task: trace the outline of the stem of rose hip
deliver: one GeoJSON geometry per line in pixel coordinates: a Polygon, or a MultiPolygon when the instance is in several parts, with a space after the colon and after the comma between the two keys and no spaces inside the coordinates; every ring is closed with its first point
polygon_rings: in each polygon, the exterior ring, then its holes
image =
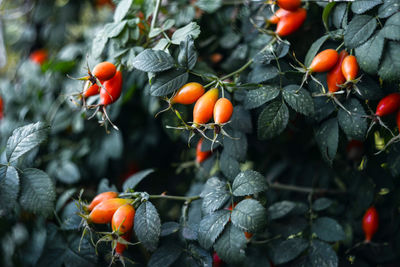
{"type": "Polygon", "coordinates": [[[155,25],[156,21],[159,11],[161,3],[161,0],[157,0],[156,5],[154,10],[152,19],[149,33],[153,30],[155,25]]]}
{"type": "Polygon", "coordinates": [[[187,197],[183,196],[176,196],[166,195],[160,194],[162,195],[151,195],[150,194],[149,199],[167,199],[172,200],[183,201],[188,204],[195,200],[201,199],[200,198],[200,196],[191,196],[187,197]]]}

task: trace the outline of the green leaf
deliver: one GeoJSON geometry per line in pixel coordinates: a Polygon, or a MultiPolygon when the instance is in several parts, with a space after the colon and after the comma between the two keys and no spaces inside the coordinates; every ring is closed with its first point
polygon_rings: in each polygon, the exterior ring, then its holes
{"type": "Polygon", "coordinates": [[[264,85],[265,86],[255,89],[246,91],[246,95],[244,99],[244,107],[247,109],[251,109],[256,108],[274,99],[279,95],[280,91],[276,86],[264,85]]]}
{"type": "Polygon", "coordinates": [[[394,14],[400,10],[400,0],[385,0],[383,4],[383,5],[380,6],[378,10],[378,17],[381,18],[386,18],[394,14]]]}
{"type": "Polygon", "coordinates": [[[269,218],[272,220],[279,219],[291,213],[296,207],[296,203],[289,201],[285,200],[280,202],[275,203],[268,208],[268,210],[269,218]]]}
{"type": "Polygon", "coordinates": [[[331,199],[326,198],[322,197],[323,198],[320,198],[315,201],[314,202],[312,206],[313,210],[317,211],[321,211],[326,209],[330,207],[333,202],[331,199]]]}
{"type": "Polygon", "coordinates": [[[389,41],[386,47],[384,56],[378,73],[381,78],[386,81],[395,81],[400,80],[399,70],[400,68],[400,60],[398,56],[400,52],[400,46],[399,42],[389,41]]]}
{"type": "Polygon", "coordinates": [[[197,1],[196,1],[195,5],[201,9],[208,13],[212,13],[214,12],[222,6],[222,0],[199,0],[197,1]]]}
{"type": "Polygon", "coordinates": [[[221,170],[224,175],[224,176],[228,178],[228,180],[232,181],[240,171],[240,165],[238,160],[232,156],[224,149],[221,154],[220,160],[219,161],[219,165],[221,170]]]}
{"type": "Polygon", "coordinates": [[[340,3],[335,6],[332,16],[332,22],[334,26],[338,29],[340,29],[342,26],[342,22],[346,13],[347,5],[347,3],[340,3]]]}
{"type": "Polygon", "coordinates": [[[368,75],[364,74],[362,77],[360,82],[358,82],[356,86],[357,86],[358,90],[361,94],[360,96],[357,91],[357,96],[364,100],[377,100],[381,99],[384,95],[382,90],[376,80],[372,78],[368,75]]]}
{"type": "Polygon", "coordinates": [[[65,190],[58,198],[56,202],[55,209],[56,212],[58,213],[65,205],[70,199],[71,201],[72,196],[76,193],[77,189],[75,188],[72,188],[65,190]]]}
{"type": "Polygon", "coordinates": [[[79,181],[81,177],[78,166],[72,162],[68,160],[57,160],[50,163],[48,169],[49,174],[53,177],[56,176],[57,179],[62,182],[66,184],[71,184],[75,183],[79,181]]]}
{"type": "Polygon", "coordinates": [[[260,114],[258,120],[258,135],[259,139],[269,139],[274,137],[278,135],[283,132],[287,125],[289,117],[289,112],[287,106],[283,103],[279,101],[275,101],[267,106],[260,114]]]}
{"type": "Polygon", "coordinates": [[[187,256],[185,257],[190,263],[184,266],[207,266],[211,267],[213,263],[213,259],[211,254],[207,251],[196,244],[190,243],[187,250],[185,250],[187,256]]]}
{"type": "Polygon", "coordinates": [[[359,66],[366,72],[372,74],[376,74],[378,70],[379,65],[382,54],[385,41],[383,37],[380,33],[379,31],[371,37],[368,41],[355,49],[355,52],[359,66]]]}
{"type": "Polygon", "coordinates": [[[344,36],[344,40],[346,47],[351,48],[355,48],[359,46],[368,40],[373,33],[377,25],[376,18],[366,15],[356,15],[348,25],[345,31],[344,36]]]}
{"type": "Polygon", "coordinates": [[[244,199],[236,205],[232,212],[231,219],[232,223],[236,226],[246,231],[254,233],[259,231],[263,229],[268,221],[266,221],[267,215],[266,210],[257,200],[253,199],[244,199]]]}
{"type": "Polygon", "coordinates": [[[351,115],[342,109],[339,109],[338,114],[338,121],[340,126],[347,136],[349,140],[353,139],[363,141],[365,138],[368,126],[367,119],[364,117],[366,114],[363,107],[357,99],[351,98],[347,102],[343,104],[346,109],[352,113],[351,115]]]}
{"type": "Polygon", "coordinates": [[[310,66],[311,63],[313,59],[321,47],[325,42],[325,41],[329,39],[329,35],[324,35],[318,39],[312,44],[307,53],[305,59],[305,66],[310,66]]]}
{"type": "Polygon", "coordinates": [[[203,190],[200,195],[203,199],[202,204],[202,209],[204,213],[208,214],[220,208],[227,202],[230,197],[230,195],[228,191],[226,182],[220,180],[216,177],[211,177],[213,178],[208,179],[205,185],[203,190]]]}
{"type": "Polygon", "coordinates": [[[108,41],[108,39],[105,32],[105,28],[104,28],[97,32],[97,33],[92,43],[91,52],[94,58],[99,58],[104,50],[108,41]]]}
{"type": "MultiPolygon", "coordinates": [[[[157,36],[158,35],[163,32],[163,29],[161,28],[154,28],[150,31],[149,36],[149,38],[153,38],[157,36]]],[[[159,49],[155,49],[153,50],[157,50],[159,49]]]]}
{"type": "Polygon", "coordinates": [[[356,0],[358,1],[354,1],[351,6],[351,9],[353,13],[360,14],[364,13],[369,10],[378,5],[382,3],[382,0],[356,0]]]}
{"type": "Polygon", "coordinates": [[[133,62],[133,66],[137,69],[146,72],[159,72],[164,71],[170,69],[174,67],[174,59],[167,53],[163,51],[159,50],[147,49],[137,55],[133,62]]]}
{"type": "Polygon", "coordinates": [[[399,177],[400,175],[400,144],[398,143],[396,144],[395,142],[390,148],[390,150],[387,156],[387,159],[388,167],[393,177],[399,177]]]}
{"type": "Polygon", "coordinates": [[[147,170],[143,170],[132,175],[124,182],[123,186],[123,190],[126,191],[130,189],[134,189],[138,183],[139,183],[150,174],[154,172],[154,169],[145,169],[147,170]]]}
{"type": "Polygon", "coordinates": [[[238,161],[242,162],[246,160],[246,156],[248,144],[247,143],[247,138],[245,134],[239,131],[233,129],[232,133],[232,137],[236,138],[238,139],[226,138],[223,139],[224,153],[226,153],[238,161]]]}
{"type": "Polygon", "coordinates": [[[332,10],[335,7],[336,3],[334,2],[329,2],[324,8],[322,16],[322,19],[326,30],[329,31],[329,17],[332,10]]]}
{"type": "Polygon", "coordinates": [[[257,65],[249,74],[248,82],[253,83],[260,83],[265,82],[274,78],[278,76],[279,72],[279,71],[275,66],[267,65],[268,66],[261,65],[257,65]]]}
{"type": "Polygon", "coordinates": [[[382,30],[381,31],[382,34],[385,38],[398,41],[400,40],[400,13],[397,13],[393,15],[386,21],[384,26],[382,30]]]}
{"type": "Polygon", "coordinates": [[[246,246],[246,239],[243,231],[237,228],[233,224],[229,224],[225,229],[223,233],[217,241],[214,246],[214,248],[220,258],[225,262],[232,264],[237,264],[242,262],[245,258],[245,253],[244,249],[246,246]]]}
{"type": "Polygon", "coordinates": [[[175,25],[175,20],[171,19],[166,19],[168,20],[164,21],[164,23],[163,23],[161,28],[165,31],[170,29],[171,28],[175,25]]]}
{"type": "Polygon", "coordinates": [[[283,88],[285,89],[282,92],[283,98],[285,99],[286,103],[296,111],[304,115],[309,116],[313,115],[314,111],[314,103],[310,93],[297,85],[289,85],[283,88]]]}
{"type": "Polygon", "coordinates": [[[163,38],[164,39],[160,39],[157,44],[153,47],[153,50],[166,50],[169,43],[169,41],[167,39],[163,38]]]}
{"type": "Polygon", "coordinates": [[[286,239],[301,234],[309,225],[308,221],[302,217],[304,217],[304,212],[299,216],[291,216],[295,214],[292,212],[289,214],[291,215],[286,218],[275,222],[276,221],[271,221],[271,222],[268,226],[268,230],[273,236],[280,235],[282,239],[286,239]]]}
{"type": "Polygon", "coordinates": [[[78,215],[81,211],[78,209],[78,205],[79,205],[76,201],[72,201],[67,204],[64,208],[62,212],[61,219],[62,223],[61,228],[64,230],[70,230],[79,231],[81,226],[82,220],[82,218],[78,215]]]}
{"type": "Polygon", "coordinates": [[[318,240],[312,240],[310,247],[308,258],[310,266],[311,267],[337,267],[339,263],[338,262],[338,258],[335,252],[330,245],[324,242],[322,242],[318,240]]]}
{"type": "Polygon", "coordinates": [[[119,2],[115,10],[114,17],[114,21],[118,22],[125,18],[128,13],[131,6],[133,2],[133,0],[123,0],[119,2]]]}
{"type": "Polygon", "coordinates": [[[234,196],[243,196],[255,194],[264,191],[268,188],[267,183],[266,177],[263,176],[259,173],[255,171],[251,170],[247,170],[238,174],[235,179],[232,186],[232,191],[234,196]]]}
{"type": "Polygon", "coordinates": [[[178,70],[171,70],[166,72],[165,72],[155,77],[152,86],[151,84],[150,92],[152,96],[164,96],[172,93],[182,87],[187,81],[189,76],[187,72],[183,72],[178,70]]]}
{"type": "Polygon", "coordinates": [[[231,30],[230,30],[222,36],[219,40],[219,43],[222,48],[227,49],[231,49],[235,47],[239,42],[241,38],[241,35],[231,30]]]}
{"type": "Polygon", "coordinates": [[[321,217],[316,220],[312,225],[311,230],[322,240],[329,242],[334,242],[342,240],[345,238],[345,234],[341,225],[337,223],[337,221],[331,218],[327,217],[321,217]]]}
{"type": "Polygon", "coordinates": [[[182,248],[172,243],[167,243],[159,248],[152,254],[148,264],[149,267],[167,267],[171,265],[178,259],[182,252],[182,248]]]}
{"type": "Polygon", "coordinates": [[[230,123],[232,128],[244,133],[251,133],[252,131],[252,122],[250,112],[240,105],[235,105],[235,106],[232,117],[231,118],[231,123],[230,123]]]}
{"type": "Polygon", "coordinates": [[[29,151],[36,147],[41,143],[46,140],[50,128],[45,122],[37,122],[18,128],[14,130],[12,136],[8,139],[6,149],[6,155],[8,162],[12,163],[29,151]]]}
{"type": "Polygon", "coordinates": [[[338,123],[336,118],[332,118],[322,123],[315,131],[315,137],[322,155],[324,160],[330,163],[332,163],[337,151],[338,144],[339,138],[338,123]]]}
{"type": "Polygon", "coordinates": [[[186,40],[181,42],[180,45],[180,50],[178,56],[178,60],[179,64],[185,68],[189,69],[193,69],[197,61],[197,57],[198,57],[194,44],[194,40],[189,35],[186,40]]]}
{"type": "Polygon", "coordinates": [[[272,246],[271,257],[272,255],[272,262],[277,265],[278,265],[289,262],[299,256],[302,252],[308,248],[308,241],[302,238],[292,238],[294,239],[290,239],[283,241],[279,242],[279,243],[272,246]]]}
{"type": "Polygon", "coordinates": [[[210,249],[218,237],[224,229],[230,218],[231,213],[227,210],[220,210],[203,217],[200,223],[198,233],[198,240],[200,245],[206,249],[210,249]]]}
{"type": "Polygon", "coordinates": [[[17,170],[12,166],[1,166],[0,169],[0,211],[6,212],[12,209],[15,205],[18,197],[20,180],[17,170]]]}
{"type": "Polygon", "coordinates": [[[127,21],[125,19],[124,21],[111,23],[107,23],[104,27],[104,32],[103,32],[107,38],[113,38],[118,36],[124,30],[126,25],[127,25],[127,21]]]}
{"type": "Polygon", "coordinates": [[[52,214],[54,208],[56,196],[55,187],[52,180],[46,173],[42,171],[37,169],[30,168],[24,170],[21,179],[21,192],[20,203],[24,210],[26,210],[35,214],[40,214],[46,217],[52,214]]]}
{"type": "Polygon", "coordinates": [[[136,211],[134,221],[134,230],[136,235],[138,239],[148,250],[153,251],[157,248],[158,243],[161,231],[161,224],[159,215],[156,209],[152,203],[148,201],[144,201],[139,207],[136,211]]]}
{"type": "Polygon", "coordinates": [[[172,222],[166,222],[161,225],[161,231],[160,236],[162,237],[170,235],[179,231],[180,227],[180,225],[178,223],[174,222],[170,221],[172,222]]]}
{"type": "Polygon", "coordinates": [[[182,28],[177,29],[173,34],[171,40],[172,43],[175,44],[179,45],[181,42],[186,40],[187,36],[191,36],[194,40],[195,39],[199,36],[200,32],[200,26],[196,24],[198,23],[192,22],[182,28]]]}

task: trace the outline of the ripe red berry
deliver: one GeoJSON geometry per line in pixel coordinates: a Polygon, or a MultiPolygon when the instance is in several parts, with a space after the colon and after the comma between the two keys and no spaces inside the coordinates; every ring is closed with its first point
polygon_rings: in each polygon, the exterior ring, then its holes
{"type": "Polygon", "coordinates": [[[290,11],[282,8],[279,8],[268,20],[269,23],[273,24],[277,24],[281,18],[293,12],[290,11]]]}
{"type": "Polygon", "coordinates": [[[94,84],[90,86],[83,94],[84,97],[87,98],[91,96],[92,96],[96,95],[100,93],[100,87],[96,84],[94,84]]]}
{"type": "Polygon", "coordinates": [[[223,262],[219,257],[216,252],[214,252],[213,257],[213,263],[212,267],[219,267],[221,266],[223,262]]]}
{"type": "Polygon", "coordinates": [[[105,106],[106,106],[113,103],[118,100],[121,94],[122,90],[122,73],[119,71],[117,71],[113,78],[104,82],[104,86],[106,90],[102,88],[100,92],[100,103],[105,106]]]}
{"type": "Polygon", "coordinates": [[[109,192],[104,192],[97,195],[92,201],[87,208],[89,210],[87,211],[92,211],[97,205],[104,201],[108,199],[116,198],[118,195],[118,193],[117,192],[107,191],[109,192]]]}
{"type": "Polygon", "coordinates": [[[95,206],[91,212],[88,217],[88,221],[92,223],[101,224],[105,224],[111,222],[113,216],[116,210],[121,206],[125,204],[130,203],[130,199],[115,198],[111,198],[113,199],[108,199],[103,201],[96,206],[95,206]]]}
{"type": "Polygon", "coordinates": [[[307,15],[307,11],[303,8],[299,8],[297,11],[291,12],[288,14],[280,18],[277,24],[277,27],[275,32],[280,36],[287,36],[293,33],[301,27],[305,20],[307,15]]]}
{"type": "Polygon", "coordinates": [[[374,234],[377,232],[379,224],[379,217],[377,211],[372,205],[365,213],[362,222],[362,228],[364,232],[365,236],[365,242],[370,242],[374,234]]]}
{"type": "Polygon", "coordinates": [[[184,105],[192,104],[198,100],[204,93],[205,92],[204,87],[200,84],[195,82],[191,82],[186,84],[180,88],[174,97],[172,98],[171,103],[172,104],[176,103],[181,104],[186,104],[184,105]]]}
{"type": "Polygon", "coordinates": [[[346,80],[342,72],[342,63],[344,59],[344,58],[348,56],[348,53],[344,50],[343,49],[339,55],[339,58],[337,62],[333,68],[328,72],[327,77],[327,83],[329,92],[336,92],[341,88],[337,85],[339,85],[343,84],[346,80]]]}
{"type": "Polygon", "coordinates": [[[400,107],[400,93],[393,93],[388,95],[381,99],[377,106],[376,110],[375,115],[380,116],[378,117],[389,115],[397,111],[400,107]]]}
{"type": "Polygon", "coordinates": [[[116,68],[114,64],[105,61],[100,63],[95,66],[92,72],[92,74],[96,77],[101,81],[105,81],[110,79],[113,78],[116,73],[116,68]]]}
{"type": "Polygon", "coordinates": [[[397,126],[400,132],[400,109],[397,114],[396,119],[397,126]]]}
{"type": "Polygon", "coordinates": [[[32,52],[29,57],[31,61],[32,61],[40,65],[41,65],[46,61],[48,56],[47,51],[43,49],[39,49],[32,52]]]}
{"type": "Polygon", "coordinates": [[[233,106],[231,102],[226,98],[221,98],[219,99],[218,99],[214,106],[213,114],[214,120],[214,122],[218,124],[222,124],[228,122],[230,119],[232,115],[233,111],[233,106]]]}
{"type": "Polygon", "coordinates": [[[212,88],[197,100],[193,110],[193,122],[196,124],[204,124],[208,122],[211,118],[213,116],[213,112],[214,106],[218,98],[218,89],[216,88],[212,88]]]}
{"type": "Polygon", "coordinates": [[[296,11],[300,6],[301,4],[301,0],[277,0],[277,3],[279,7],[284,9],[292,11],[296,11]]]}
{"type": "Polygon", "coordinates": [[[128,204],[123,204],[125,205],[120,206],[113,215],[112,218],[112,223],[111,221],[112,229],[113,231],[117,231],[121,234],[124,234],[128,232],[133,229],[132,228],[134,223],[135,210],[132,205],[128,204]]]}
{"type": "Polygon", "coordinates": [[[357,76],[358,74],[359,68],[356,57],[352,55],[351,55],[344,58],[341,69],[343,74],[346,79],[346,81],[350,81],[354,80],[357,76]]]}
{"type": "Polygon", "coordinates": [[[200,138],[197,145],[196,150],[196,162],[200,163],[199,164],[205,161],[212,153],[211,151],[201,151],[202,141],[203,143],[203,138],[200,138]]]}
{"type": "Polygon", "coordinates": [[[312,72],[325,72],[330,70],[334,67],[338,60],[339,56],[336,50],[332,49],[327,49],[317,54],[312,61],[308,69],[312,72]]]}
{"type": "MultiPolygon", "coordinates": [[[[127,246],[126,244],[118,243],[116,244],[115,253],[118,255],[122,255],[125,250],[126,250],[127,246]]],[[[129,242],[131,239],[132,233],[132,229],[126,233],[120,237],[122,237],[122,238],[129,242]]]]}

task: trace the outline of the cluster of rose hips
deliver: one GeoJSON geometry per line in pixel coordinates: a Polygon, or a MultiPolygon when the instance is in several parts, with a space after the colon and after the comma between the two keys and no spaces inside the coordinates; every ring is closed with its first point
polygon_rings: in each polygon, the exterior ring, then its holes
{"type": "Polygon", "coordinates": [[[98,241],[111,241],[113,259],[117,258],[123,261],[122,254],[130,243],[134,222],[135,210],[132,204],[132,199],[118,198],[118,193],[110,191],[108,192],[104,192],[98,195],[92,200],[90,204],[83,207],[84,214],[79,215],[85,219],[86,227],[90,229],[89,224],[111,224],[112,234],[107,234],[98,241]]]}
{"type": "Polygon", "coordinates": [[[121,94],[122,90],[122,72],[116,68],[114,64],[105,61],[98,64],[94,67],[93,71],[88,70],[88,76],[81,78],[77,78],[80,80],[86,80],[83,91],[78,95],[82,100],[84,107],[88,109],[95,109],[95,111],[90,118],[97,114],[98,111],[102,112],[103,120],[99,123],[104,124],[106,118],[114,128],[118,129],[111,121],[108,116],[106,109],[107,106],[113,103],[118,100],[121,94]],[[86,100],[91,97],[96,95],[100,95],[99,102],[95,105],[86,105],[86,100]]]}
{"type": "MultiPolygon", "coordinates": [[[[193,120],[191,125],[185,125],[184,129],[192,130],[192,132],[198,132],[202,134],[204,138],[209,139],[203,132],[208,129],[213,129],[216,135],[211,141],[215,141],[217,136],[220,132],[225,135],[230,136],[221,128],[228,123],[233,113],[233,106],[230,100],[224,97],[219,98],[219,92],[218,88],[211,88],[206,93],[203,86],[196,82],[190,82],[181,87],[170,99],[167,99],[169,106],[167,110],[172,108],[172,105],[177,104],[191,105],[191,104],[195,103],[193,110],[193,120]],[[209,123],[212,117],[214,119],[214,123],[209,123]]],[[[182,128],[176,127],[174,127],[180,129],[182,128]]]]}
{"type": "Polygon", "coordinates": [[[327,72],[327,80],[329,95],[337,94],[340,88],[352,88],[354,84],[358,82],[361,78],[356,78],[358,74],[359,68],[356,57],[352,55],[350,55],[344,50],[341,51],[340,54],[334,49],[326,49],[317,54],[313,59],[309,67],[302,65],[303,69],[299,69],[306,72],[305,78],[306,78],[313,73],[322,73],[327,72]]]}
{"type": "Polygon", "coordinates": [[[272,24],[277,24],[276,28],[275,33],[280,36],[287,36],[293,33],[299,29],[306,19],[307,13],[306,9],[300,7],[301,5],[301,0],[277,0],[276,3],[280,8],[266,21],[272,24]]]}

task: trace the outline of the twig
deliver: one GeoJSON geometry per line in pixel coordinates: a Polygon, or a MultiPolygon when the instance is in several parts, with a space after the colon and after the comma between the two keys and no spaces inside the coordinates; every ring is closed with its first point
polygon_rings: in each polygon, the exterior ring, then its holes
{"type": "Polygon", "coordinates": [[[270,184],[270,188],[280,190],[293,191],[301,193],[310,194],[308,193],[319,194],[344,194],[347,192],[345,191],[337,190],[333,190],[321,188],[301,187],[299,186],[282,184],[277,182],[275,182],[270,184]]]}

